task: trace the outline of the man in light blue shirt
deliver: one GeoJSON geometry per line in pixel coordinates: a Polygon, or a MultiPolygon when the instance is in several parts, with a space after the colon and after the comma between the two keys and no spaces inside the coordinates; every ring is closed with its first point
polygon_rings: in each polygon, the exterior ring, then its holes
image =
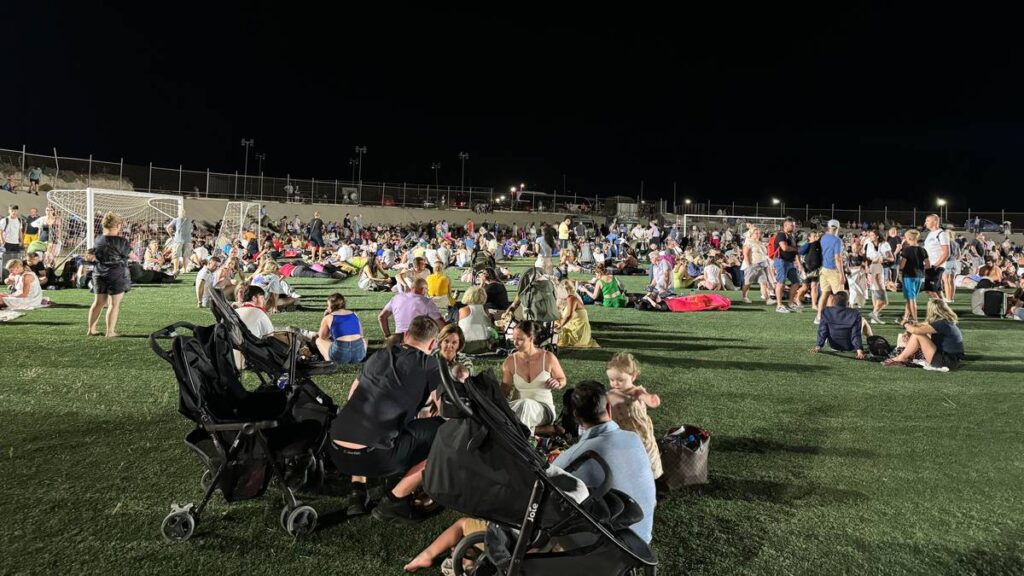
{"type": "MultiPolygon", "coordinates": [[[[620,429],[611,417],[611,408],[604,385],[596,381],[585,381],[578,384],[573,391],[571,403],[574,415],[582,430],[580,440],[564,452],[555,460],[554,465],[566,469],[578,456],[593,450],[608,463],[611,479],[609,488],[618,490],[634,499],[643,510],[643,518],[630,528],[647,543],[651,542],[656,492],[651,464],[639,435],[633,432],[620,429]]],[[[604,480],[603,471],[596,462],[588,461],[572,473],[590,487],[599,486],[604,480]]]]}
{"type": "Polygon", "coordinates": [[[845,290],[845,278],[842,259],[844,250],[843,242],[839,235],[840,223],[834,219],[827,222],[827,232],[821,236],[820,243],[822,252],[822,267],[819,273],[819,285],[821,292],[815,324],[820,324],[824,309],[831,305],[833,295],[845,290]]]}

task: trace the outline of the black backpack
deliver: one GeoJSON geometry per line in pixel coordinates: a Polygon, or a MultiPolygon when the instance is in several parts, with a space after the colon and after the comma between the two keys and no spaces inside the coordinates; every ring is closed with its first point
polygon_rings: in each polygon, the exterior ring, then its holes
{"type": "Polygon", "coordinates": [[[869,336],[867,339],[868,347],[870,354],[877,357],[886,357],[891,353],[894,348],[883,336],[869,336]]]}

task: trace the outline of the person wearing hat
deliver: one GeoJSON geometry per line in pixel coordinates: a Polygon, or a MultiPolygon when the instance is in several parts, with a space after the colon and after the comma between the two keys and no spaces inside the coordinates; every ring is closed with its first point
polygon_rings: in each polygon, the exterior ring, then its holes
{"type": "Polygon", "coordinates": [[[822,251],[822,266],[819,275],[819,287],[821,292],[816,317],[814,324],[820,324],[822,313],[825,308],[832,305],[832,298],[834,294],[845,291],[845,278],[842,259],[844,248],[843,242],[839,235],[840,224],[838,220],[832,219],[826,225],[827,229],[820,239],[820,243],[822,251]]]}

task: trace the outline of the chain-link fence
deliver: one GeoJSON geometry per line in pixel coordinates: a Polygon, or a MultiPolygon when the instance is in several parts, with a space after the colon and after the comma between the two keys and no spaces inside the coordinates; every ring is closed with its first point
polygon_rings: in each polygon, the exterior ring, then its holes
{"type": "Polygon", "coordinates": [[[678,214],[693,214],[739,216],[792,217],[804,224],[821,224],[836,218],[844,227],[860,228],[866,225],[874,227],[880,224],[901,227],[922,225],[925,217],[931,214],[939,214],[944,222],[950,223],[957,228],[995,231],[995,228],[1003,229],[1004,222],[1015,223],[1019,228],[1024,222],[1024,212],[993,211],[951,210],[944,206],[923,210],[915,208],[908,209],[870,208],[859,207],[855,209],[837,208],[834,204],[824,208],[816,208],[809,205],[794,206],[783,203],[763,205],[720,204],[706,202],[702,203],[681,204],[675,208],[678,214]]]}

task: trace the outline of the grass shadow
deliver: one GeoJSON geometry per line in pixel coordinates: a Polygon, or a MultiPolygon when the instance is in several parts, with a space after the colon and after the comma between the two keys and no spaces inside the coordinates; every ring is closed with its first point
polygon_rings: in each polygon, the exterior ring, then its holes
{"type": "Polygon", "coordinates": [[[739,478],[728,476],[712,476],[708,485],[694,489],[695,495],[699,497],[738,501],[753,501],[768,502],[780,505],[791,505],[799,502],[816,501],[826,504],[840,504],[864,502],[871,498],[863,492],[829,487],[813,483],[783,482],[758,479],[739,478]]]}
{"type": "Polygon", "coordinates": [[[803,444],[789,444],[765,438],[744,436],[735,437],[715,435],[714,440],[714,447],[716,451],[723,451],[758,454],[765,454],[782,452],[786,453],[863,458],[871,458],[875,456],[875,452],[854,448],[834,448],[803,444]]]}
{"type": "Polygon", "coordinates": [[[23,321],[15,320],[9,323],[15,325],[42,325],[47,326],[70,325],[76,325],[72,322],[53,322],[31,321],[23,321]]]}

